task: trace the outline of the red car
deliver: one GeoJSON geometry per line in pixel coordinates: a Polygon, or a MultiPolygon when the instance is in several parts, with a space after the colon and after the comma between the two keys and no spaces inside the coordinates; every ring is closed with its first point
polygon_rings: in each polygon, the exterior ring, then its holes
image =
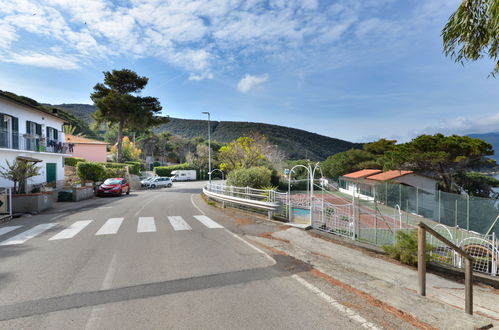
{"type": "Polygon", "coordinates": [[[99,187],[97,193],[98,196],[113,195],[117,195],[119,196],[126,192],[127,196],[130,192],[130,188],[129,184],[125,179],[121,178],[109,178],[104,181],[99,187]]]}

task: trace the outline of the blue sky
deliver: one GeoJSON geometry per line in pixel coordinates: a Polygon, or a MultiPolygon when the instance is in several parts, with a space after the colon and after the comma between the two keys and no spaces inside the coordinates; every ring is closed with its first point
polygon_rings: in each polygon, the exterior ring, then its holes
{"type": "Polygon", "coordinates": [[[333,137],[362,142],[384,137],[406,140],[418,134],[439,132],[460,134],[499,131],[499,79],[487,78],[494,65],[487,59],[461,66],[442,54],[440,32],[449,16],[459,5],[459,0],[345,0],[341,1],[297,0],[169,0],[121,0],[117,1],[91,0],[80,1],[72,0],[0,0],[0,89],[24,95],[46,103],[91,103],[89,96],[94,85],[103,80],[102,71],[129,68],[151,79],[143,94],[159,97],[166,115],[183,118],[205,118],[201,111],[210,111],[214,120],[265,122],[299,128],[333,137]]]}

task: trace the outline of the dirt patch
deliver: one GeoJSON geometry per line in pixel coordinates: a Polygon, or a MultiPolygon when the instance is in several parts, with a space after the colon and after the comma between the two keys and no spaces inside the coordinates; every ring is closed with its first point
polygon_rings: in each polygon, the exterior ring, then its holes
{"type": "Polygon", "coordinates": [[[273,240],[275,240],[283,242],[289,244],[290,242],[289,240],[278,238],[272,236],[273,232],[267,232],[259,235],[261,237],[273,240]]]}
{"type": "Polygon", "coordinates": [[[288,254],[282,251],[272,247],[266,245],[256,241],[252,240],[251,239],[252,243],[253,243],[268,250],[277,255],[281,255],[288,256],[288,254]]]}
{"type": "Polygon", "coordinates": [[[322,279],[335,286],[341,287],[343,289],[365,299],[368,303],[376,307],[380,308],[389,313],[418,328],[431,330],[436,329],[428,324],[423,322],[404,312],[399,310],[394,307],[375,298],[362,291],[355,288],[338,280],[333,278],[330,276],[315,269],[311,269],[310,273],[315,276],[322,279]]]}
{"type": "Polygon", "coordinates": [[[255,223],[253,221],[247,218],[241,218],[235,217],[234,220],[237,224],[243,225],[247,225],[255,223]]]}

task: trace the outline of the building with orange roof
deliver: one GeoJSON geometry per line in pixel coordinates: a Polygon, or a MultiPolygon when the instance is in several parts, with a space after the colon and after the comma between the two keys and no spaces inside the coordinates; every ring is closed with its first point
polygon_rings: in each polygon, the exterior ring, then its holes
{"type": "Polygon", "coordinates": [[[376,195],[376,187],[381,183],[394,183],[413,187],[432,193],[436,191],[438,182],[432,178],[409,171],[405,170],[393,170],[385,171],[370,169],[366,169],[355,172],[348,173],[340,177],[340,191],[350,195],[354,195],[362,199],[373,200],[376,195]]]}
{"type": "Polygon", "coordinates": [[[65,134],[65,141],[68,147],[68,152],[71,156],[75,157],[79,157],[89,161],[100,162],[107,162],[107,142],[91,139],[80,136],[71,135],[65,134]]]}

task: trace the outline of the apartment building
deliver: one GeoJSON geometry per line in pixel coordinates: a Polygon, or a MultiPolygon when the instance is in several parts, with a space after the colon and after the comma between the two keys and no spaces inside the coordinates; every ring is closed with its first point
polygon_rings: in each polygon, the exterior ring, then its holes
{"type": "MultiPolygon", "coordinates": [[[[25,159],[36,161],[40,169],[40,175],[29,179],[27,183],[28,193],[33,186],[46,183],[51,183],[60,188],[64,181],[64,158],[67,154],[64,139],[63,127],[65,120],[59,117],[56,112],[41,109],[22,100],[0,91],[0,167],[7,167],[7,161],[11,164],[17,159],[25,159]]],[[[0,187],[12,187],[13,183],[5,178],[0,177],[0,187]]]]}

